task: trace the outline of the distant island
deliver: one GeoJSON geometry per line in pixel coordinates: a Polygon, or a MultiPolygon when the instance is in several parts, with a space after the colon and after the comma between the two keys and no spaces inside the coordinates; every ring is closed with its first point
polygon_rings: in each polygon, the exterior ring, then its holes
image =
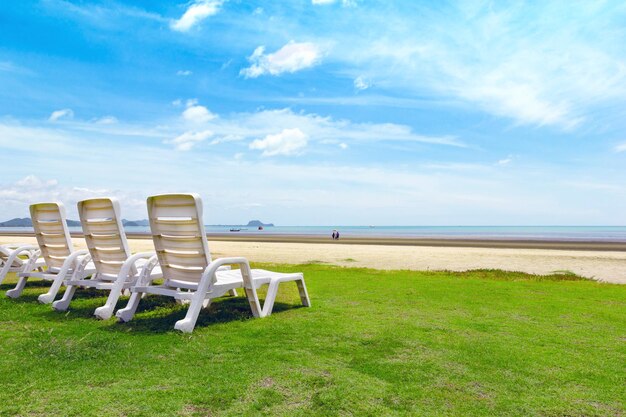
{"type": "MultiPolygon", "coordinates": [[[[0,227],[32,227],[32,222],[30,218],[15,218],[4,222],[0,222],[0,227]]],[[[240,227],[249,227],[253,228],[264,227],[274,227],[274,223],[264,223],[259,220],[251,220],[245,225],[212,225],[215,226],[240,227]]],[[[150,227],[149,220],[145,219],[139,220],[134,220],[122,219],[122,223],[124,227],[150,227]]],[[[80,221],[72,220],[67,220],[68,227],[80,227],[81,225],[80,221]]]]}
{"type": "MultiPolygon", "coordinates": [[[[0,227],[32,227],[32,220],[29,218],[15,218],[4,222],[0,222],[0,227]]],[[[149,221],[145,219],[143,220],[131,220],[123,219],[122,222],[123,226],[149,227],[149,221]]],[[[67,225],[70,227],[80,227],[81,225],[80,221],[72,220],[67,220],[67,225]]]]}
{"type": "Polygon", "coordinates": [[[246,226],[247,227],[274,227],[274,224],[272,223],[263,224],[260,220],[250,220],[246,226]]]}
{"type": "Polygon", "coordinates": [[[145,219],[141,220],[130,220],[124,219],[123,218],[122,223],[124,227],[128,226],[133,227],[149,227],[149,220],[145,219]]]}
{"type": "MultiPolygon", "coordinates": [[[[32,220],[29,218],[15,218],[4,222],[0,222],[0,227],[32,227],[32,220]]],[[[67,225],[71,227],[81,227],[81,222],[74,220],[67,220],[67,225]]]]}

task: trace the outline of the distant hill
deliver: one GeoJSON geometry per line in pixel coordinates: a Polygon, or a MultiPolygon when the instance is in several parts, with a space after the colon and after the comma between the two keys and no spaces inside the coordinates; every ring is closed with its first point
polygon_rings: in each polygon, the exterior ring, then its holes
{"type": "Polygon", "coordinates": [[[141,220],[130,220],[124,219],[122,220],[123,226],[138,227],[148,227],[149,225],[149,220],[145,219],[141,220]]]}
{"type": "MultiPolygon", "coordinates": [[[[32,227],[32,220],[29,218],[15,218],[4,222],[0,222],[0,227],[32,227]]],[[[74,220],[67,220],[67,225],[71,227],[81,227],[81,222],[74,220]]]]}
{"type": "Polygon", "coordinates": [[[258,220],[250,220],[246,226],[249,227],[257,227],[261,226],[266,227],[274,227],[274,225],[273,223],[269,223],[265,224],[258,220]]]}
{"type": "Polygon", "coordinates": [[[0,227],[32,227],[32,222],[30,218],[15,218],[4,222],[0,222],[0,227]]]}

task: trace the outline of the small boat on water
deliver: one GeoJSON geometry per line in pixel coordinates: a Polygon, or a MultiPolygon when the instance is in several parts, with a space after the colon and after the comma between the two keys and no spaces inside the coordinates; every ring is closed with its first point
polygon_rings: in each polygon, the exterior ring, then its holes
{"type": "Polygon", "coordinates": [[[239,232],[243,229],[237,228],[232,228],[231,227],[230,232],[239,232]]]}

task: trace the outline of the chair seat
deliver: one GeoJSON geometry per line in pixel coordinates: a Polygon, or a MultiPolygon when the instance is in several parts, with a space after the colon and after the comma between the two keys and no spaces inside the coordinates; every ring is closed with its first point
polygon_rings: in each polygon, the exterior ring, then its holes
{"type": "MultiPolygon", "coordinates": [[[[29,272],[19,273],[18,276],[22,277],[41,278],[41,279],[53,281],[59,273],[61,269],[59,268],[49,268],[43,272],[29,272]]],[[[85,268],[82,277],[89,276],[95,273],[96,271],[95,265],[90,261],[85,268]]],[[[69,269],[66,276],[72,276],[73,270],[69,269]]]]}
{"type": "MultiPolygon", "coordinates": [[[[252,280],[256,288],[268,284],[272,281],[284,282],[302,279],[302,273],[281,273],[259,269],[251,269],[252,280]]],[[[235,288],[243,288],[243,277],[240,269],[223,270],[221,269],[216,272],[216,279],[215,287],[230,287],[234,285],[239,285],[235,288]]],[[[197,290],[198,286],[197,282],[174,280],[167,280],[164,286],[193,290],[197,290]]]]}

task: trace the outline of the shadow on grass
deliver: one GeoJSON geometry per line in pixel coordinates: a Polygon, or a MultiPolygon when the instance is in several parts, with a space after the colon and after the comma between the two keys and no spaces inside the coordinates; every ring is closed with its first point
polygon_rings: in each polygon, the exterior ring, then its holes
{"type": "MultiPolygon", "coordinates": [[[[106,300],[106,293],[88,289],[78,289],[75,294],[70,309],[78,311],[80,316],[80,309],[72,309],[72,304],[80,303],[80,299],[101,299],[101,303],[97,305],[97,301],[94,301],[94,305],[93,310],[99,306],[104,304],[106,300]]],[[[45,288],[46,291],[33,292],[35,291],[29,291],[37,286],[30,288],[27,286],[19,297],[15,298],[9,298],[4,294],[0,294],[0,296],[5,297],[8,302],[19,304],[39,304],[38,297],[41,295],[46,293],[48,288],[45,288]]],[[[63,295],[64,291],[60,291],[55,300],[59,300],[63,295]]],[[[59,314],[66,312],[59,312],[51,311],[59,314]]],[[[89,307],[85,307],[87,310],[89,307]]]]}
{"type": "MultiPolygon", "coordinates": [[[[44,280],[28,280],[25,286],[25,290],[32,288],[49,288],[52,282],[44,280]]],[[[0,287],[0,291],[6,291],[15,288],[17,282],[10,282],[8,283],[3,283],[0,287]]]]}
{"type": "MultiPolygon", "coordinates": [[[[174,302],[170,297],[150,296],[141,301],[137,313],[133,319],[125,324],[117,322],[106,328],[107,330],[128,333],[157,333],[176,332],[174,326],[177,321],[183,319],[187,312],[188,305],[181,305],[174,302]]],[[[195,330],[205,327],[228,322],[248,320],[253,318],[247,298],[241,297],[226,297],[214,300],[208,308],[202,309],[195,326],[195,330]]],[[[302,307],[304,306],[276,302],[274,305],[273,314],[302,307]]]]}

